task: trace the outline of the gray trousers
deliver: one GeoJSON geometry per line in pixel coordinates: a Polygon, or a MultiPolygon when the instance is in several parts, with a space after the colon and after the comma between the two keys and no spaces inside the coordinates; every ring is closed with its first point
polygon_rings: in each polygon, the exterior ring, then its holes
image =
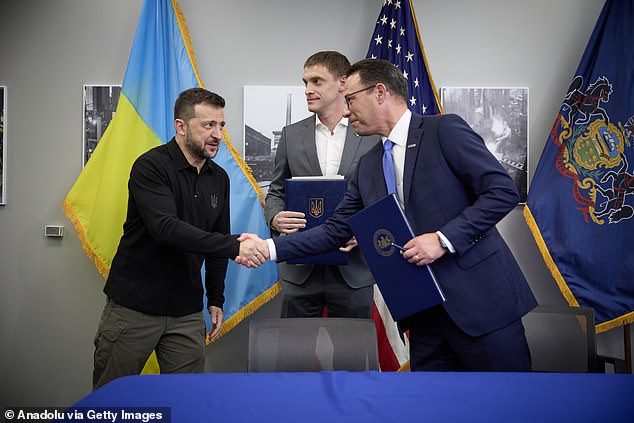
{"type": "Polygon", "coordinates": [[[103,311],[95,339],[93,382],[93,390],[119,377],[140,374],[153,349],[156,354],[161,373],[202,373],[204,368],[206,330],[202,311],[181,317],[175,317],[145,314],[119,305],[108,299],[103,311]]]}

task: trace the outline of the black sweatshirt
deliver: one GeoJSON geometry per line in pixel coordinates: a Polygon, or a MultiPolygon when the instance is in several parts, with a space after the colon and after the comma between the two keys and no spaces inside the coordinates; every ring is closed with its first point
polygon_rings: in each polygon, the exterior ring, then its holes
{"type": "Polygon", "coordinates": [[[127,217],[123,227],[123,233],[103,292],[116,303],[131,309],[150,314],[173,316],[182,316],[203,310],[203,291],[200,267],[205,260],[205,284],[209,306],[223,307],[224,299],[224,282],[229,258],[235,258],[240,250],[236,235],[230,235],[229,178],[225,171],[209,159],[199,173],[187,161],[176,142],[173,138],[169,143],[154,148],[140,156],[133,165],[128,185],[129,189],[127,217]]]}

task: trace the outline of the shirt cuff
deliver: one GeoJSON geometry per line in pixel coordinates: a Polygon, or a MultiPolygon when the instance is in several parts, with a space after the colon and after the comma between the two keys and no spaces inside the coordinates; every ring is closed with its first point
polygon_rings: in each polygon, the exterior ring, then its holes
{"type": "Polygon", "coordinates": [[[269,251],[270,260],[275,262],[276,260],[277,262],[277,256],[276,251],[275,244],[273,240],[269,238],[270,239],[266,239],[268,245],[269,251]]]}
{"type": "Polygon", "coordinates": [[[450,241],[439,231],[436,232],[436,233],[443,241],[447,247],[447,248],[451,253],[455,253],[456,251],[454,247],[450,241]]]}

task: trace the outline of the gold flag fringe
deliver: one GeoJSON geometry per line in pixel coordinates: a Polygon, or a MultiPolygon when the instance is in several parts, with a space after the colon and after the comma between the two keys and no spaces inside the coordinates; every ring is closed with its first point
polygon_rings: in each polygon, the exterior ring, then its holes
{"type": "MultiPolygon", "coordinates": [[[[524,206],[523,214],[547,267],[550,271],[565,299],[572,306],[581,306],[565,281],[550,254],[532,213],[527,205],[524,206]]],[[[599,333],[634,322],[634,311],[606,322],[596,325],[596,332],[599,333]]]]}
{"type": "MultiPolygon", "coordinates": [[[[240,310],[223,323],[221,330],[218,335],[219,338],[228,332],[244,319],[252,314],[269,301],[273,299],[281,290],[281,285],[279,281],[271,287],[258,296],[248,304],[240,309],[240,310]]],[[[209,344],[212,342],[207,333],[206,343],[209,344]]]]}
{"type": "Polygon", "coordinates": [[[523,212],[526,221],[537,244],[539,250],[547,266],[558,285],[560,290],[569,304],[573,306],[579,306],[579,304],[571,290],[569,289],[550,254],[541,234],[528,205],[525,205],[523,212]]]}
{"type": "Polygon", "coordinates": [[[609,321],[604,322],[596,326],[596,332],[599,333],[618,327],[623,326],[630,324],[634,321],[634,311],[618,317],[609,321]]]}
{"type": "Polygon", "coordinates": [[[240,168],[247,178],[252,187],[258,196],[260,204],[263,209],[264,201],[264,194],[262,190],[256,181],[253,175],[252,169],[250,167],[238,152],[231,142],[231,137],[226,128],[223,128],[223,140],[232,156],[240,168]]]}
{"type": "Polygon", "coordinates": [[[76,213],[71,203],[68,199],[64,199],[62,206],[62,209],[64,213],[69,219],[73,225],[84,250],[90,259],[94,263],[104,280],[107,279],[109,273],[110,267],[101,256],[99,256],[90,243],[87,236],[86,230],[78,215],[76,213]]]}
{"type": "Polygon", "coordinates": [[[198,69],[195,52],[194,51],[190,33],[188,29],[184,15],[180,6],[177,0],[172,0],[172,4],[180,31],[182,36],[186,51],[190,60],[195,75],[199,85],[202,88],[204,88],[201,78],[199,74],[198,69]]]}

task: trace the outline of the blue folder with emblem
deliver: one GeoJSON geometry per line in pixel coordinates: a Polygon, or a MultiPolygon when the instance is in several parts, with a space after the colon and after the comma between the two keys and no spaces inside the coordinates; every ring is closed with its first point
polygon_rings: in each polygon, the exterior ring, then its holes
{"type": "MultiPolygon", "coordinates": [[[[342,176],[337,177],[295,177],[285,181],[285,210],[303,212],[307,221],[306,228],[301,231],[315,227],[326,221],[332,214],[345,195],[347,188],[347,182],[342,176]]],[[[336,249],[326,253],[297,259],[288,260],[287,263],[292,264],[348,265],[348,254],[336,249]]]]}
{"type": "Polygon", "coordinates": [[[402,246],[415,236],[395,195],[391,194],[350,217],[347,221],[355,235],[360,248],[394,320],[400,320],[444,302],[445,298],[443,293],[430,266],[417,266],[408,262],[402,256],[400,250],[392,244],[402,246]]]}

